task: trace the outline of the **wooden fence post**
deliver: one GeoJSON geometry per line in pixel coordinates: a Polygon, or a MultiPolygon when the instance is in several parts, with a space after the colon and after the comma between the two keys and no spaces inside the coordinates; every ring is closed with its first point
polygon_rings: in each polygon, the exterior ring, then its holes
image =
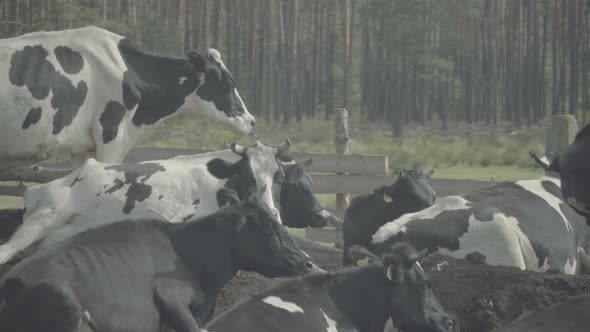
{"type": "Polygon", "coordinates": [[[556,156],[563,151],[563,149],[569,145],[573,141],[578,130],[577,121],[573,115],[557,115],[552,117],[551,126],[547,134],[545,156],[551,161],[556,156]]]}
{"type": "MultiPolygon", "coordinates": [[[[348,123],[348,110],[341,108],[335,110],[334,122],[335,126],[335,137],[334,135],[335,149],[337,154],[349,154],[349,143],[350,141],[348,123]]],[[[336,193],[336,209],[346,209],[349,204],[350,195],[347,193],[336,193]]]]}

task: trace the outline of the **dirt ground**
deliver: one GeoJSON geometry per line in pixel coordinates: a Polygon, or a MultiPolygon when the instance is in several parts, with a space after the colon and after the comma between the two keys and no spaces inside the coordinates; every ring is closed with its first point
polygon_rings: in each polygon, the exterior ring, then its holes
{"type": "MultiPolygon", "coordinates": [[[[513,320],[525,312],[557,302],[574,295],[590,292],[590,276],[577,277],[554,274],[530,272],[508,267],[495,267],[466,260],[458,260],[447,256],[432,254],[423,260],[422,265],[430,276],[435,294],[445,310],[459,319],[462,332],[482,332],[489,331],[513,320]],[[436,266],[441,263],[445,264],[437,270],[436,266]]],[[[228,284],[218,299],[216,314],[220,313],[242,298],[267,288],[280,279],[270,280],[254,273],[246,273],[242,272],[228,284]]],[[[340,268],[332,266],[323,268],[334,271],[340,268]]]]}

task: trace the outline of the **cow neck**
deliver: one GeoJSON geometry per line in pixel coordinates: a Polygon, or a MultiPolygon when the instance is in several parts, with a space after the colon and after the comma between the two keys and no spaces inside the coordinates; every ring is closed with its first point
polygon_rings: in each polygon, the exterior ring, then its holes
{"type": "Polygon", "coordinates": [[[355,326],[361,332],[382,332],[389,317],[390,305],[391,287],[383,274],[383,270],[380,262],[357,268],[352,268],[331,274],[331,280],[328,284],[327,288],[327,292],[334,304],[355,326]]]}
{"type": "MultiPolygon", "coordinates": [[[[156,124],[173,116],[179,115],[186,96],[195,91],[201,82],[197,76],[186,58],[168,56],[146,52],[138,48],[129,41],[124,39],[119,43],[119,49],[128,70],[124,73],[124,81],[132,86],[132,89],[139,93],[140,101],[132,121],[135,126],[156,124]]],[[[125,86],[123,90],[125,96],[125,86]]]]}
{"type": "Polygon", "coordinates": [[[235,232],[224,230],[219,226],[217,219],[217,214],[213,214],[206,217],[183,223],[170,225],[169,233],[172,244],[176,252],[191,271],[206,287],[214,292],[219,291],[237,272],[237,265],[234,261],[233,252],[233,245],[235,237],[235,232]]]}

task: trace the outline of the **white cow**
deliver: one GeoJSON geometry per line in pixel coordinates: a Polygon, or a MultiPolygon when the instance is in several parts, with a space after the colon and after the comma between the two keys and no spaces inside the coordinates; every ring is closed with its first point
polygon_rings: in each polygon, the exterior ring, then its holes
{"type": "Polygon", "coordinates": [[[288,141],[275,148],[257,142],[254,146],[246,148],[236,145],[230,149],[190,156],[180,156],[169,159],[130,164],[104,164],[90,158],[79,168],[66,176],[48,183],[28,188],[25,192],[24,199],[25,212],[22,224],[6,244],[0,246],[0,265],[9,260],[17,253],[37,242],[31,249],[45,248],[54,243],[88,229],[120,220],[156,218],[178,223],[213,213],[225,202],[219,190],[228,186],[243,195],[253,188],[267,188],[262,197],[280,223],[280,215],[272,198],[271,187],[278,178],[285,177],[280,162],[290,145],[288,141]]]}
{"type": "Polygon", "coordinates": [[[137,47],[124,37],[96,27],[52,32],[36,32],[13,38],[0,40],[0,75],[4,83],[0,85],[0,170],[29,164],[57,156],[94,157],[98,162],[113,163],[120,162],[133,145],[159,123],[178,114],[191,113],[200,118],[211,121],[213,125],[239,133],[249,133],[256,122],[246,109],[235,87],[235,80],[223,63],[217,50],[211,49],[204,55],[190,50],[187,59],[147,53],[137,47]]]}

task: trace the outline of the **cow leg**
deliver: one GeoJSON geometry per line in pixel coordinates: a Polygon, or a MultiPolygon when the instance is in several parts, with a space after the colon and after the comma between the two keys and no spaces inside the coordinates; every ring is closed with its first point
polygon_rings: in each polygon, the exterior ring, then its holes
{"type": "Polygon", "coordinates": [[[155,280],[154,287],[154,293],[155,301],[160,312],[163,321],[170,325],[178,332],[196,332],[200,331],[197,323],[189,307],[196,302],[202,302],[202,293],[195,294],[193,287],[189,283],[178,280],[171,277],[160,277],[155,280]]]}
{"type": "Polygon", "coordinates": [[[78,332],[83,322],[83,315],[81,307],[72,290],[69,286],[65,285],[60,286],[49,283],[41,283],[25,289],[19,294],[12,297],[4,306],[0,314],[0,329],[3,331],[13,331],[30,332],[45,331],[78,332]]]}
{"type": "Polygon", "coordinates": [[[45,236],[50,229],[59,227],[62,224],[56,224],[56,215],[57,213],[55,208],[44,208],[42,210],[26,215],[23,223],[12,236],[8,242],[0,246],[0,264],[4,264],[14,257],[18,253],[45,236]]]}

